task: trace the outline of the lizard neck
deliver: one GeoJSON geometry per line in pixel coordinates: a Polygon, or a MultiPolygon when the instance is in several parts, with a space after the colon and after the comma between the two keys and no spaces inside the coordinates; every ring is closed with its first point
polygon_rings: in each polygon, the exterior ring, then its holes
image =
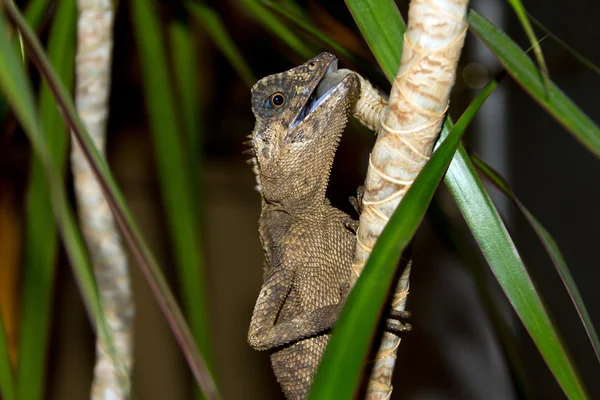
{"type": "Polygon", "coordinates": [[[316,216],[321,215],[323,210],[329,206],[329,202],[325,197],[324,190],[321,196],[305,196],[294,198],[288,198],[277,201],[264,201],[268,208],[274,211],[282,211],[291,216],[298,217],[310,216],[313,218],[316,216]]]}

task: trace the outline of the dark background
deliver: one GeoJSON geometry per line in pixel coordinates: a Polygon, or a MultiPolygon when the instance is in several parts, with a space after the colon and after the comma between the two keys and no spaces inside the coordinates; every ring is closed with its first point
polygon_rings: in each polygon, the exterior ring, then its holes
{"type": "MultiPolygon", "coordinates": [[[[565,398],[494,280],[451,198],[442,187],[416,238],[408,309],[413,312],[413,332],[404,337],[398,355],[393,399],[511,399],[528,394],[535,399],[565,398]],[[503,350],[506,340],[524,374],[515,376],[515,365],[503,350]],[[490,301],[498,311],[500,326],[487,305],[490,301]],[[509,335],[497,333],[504,328],[509,335]]],[[[211,329],[217,381],[225,399],[268,399],[281,397],[269,365],[268,354],[254,351],[245,343],[249,322],[262,279],[262,254],[257,229],[260,204],[258,192],[253,191],[254,179],[242,153],[245,137],[253,128],[249,90],[203,32],[198,29],[199,89],[203,100],[200,112],[203,131],[202,170],[197,173],[202,189],[203,234],[210,293],[211,329]]],[[[600,237],[600,170],[598,160],[537,105],[509,76],[482,112],[490,117],[475,122],[466,136],[467,145],[504,173],[519,198],[552,234],[561,249],[594,321],[600,321],[597,244],[600,237]],[[492,118],[501,118],[501,130],[492,118]]],[[[137,53],[127,2],[122,0],[116,22],[112,94],[110,104],[108,158],[138,222],[173,286],[177,286],[154,165],[152,143],[146,118],[137,53]]],[[[131,263],[137,310],[136,321],[134,387],[137,399],[187,399],[193,396],[190,374],[169,329],[136,265],[131,263]]],[[[92,375],[94,339],[64,254],[57,278],[54,324],[51,343],[48,399],[86,399],[92,375]]],[[[600,398],[600,368],[562,284],[532,229],[516,210],[493,191],[511,233],[565,339],[592,398],[600,398]]],[[[249,17],[235,1],[207,2],[216,9],[257,77],[280,72],[304,61],[249,17]]],[[[600,65],[598,18],[600,3],[592,1],[574,0],[567,3],[523,1],[529,12],[554,33],[594,63],[600,65]]],[[[595,123],[600,123],[596,99],[600,77],[577,62],[565,49],[546,38],[542,46],[551,77],[595,123]]],[[[329,194],[333,204],[351,213],[348,198],[362,182],[373,136],[356,123],[350,123],[335,161],[329,194]]],[[[326,32],[377,67],[342,1],[301,1],[315,22],[326,32]]],[[[3,137],[0,169],[2,192],[11,194],[17,203],[23,201],[29,152],[25,139],[20,134],[3,137]]],[[[499,0],[480,0],[470,5],[501,25],[524,49],[530,46],[508,4],[499,0]],[[492,3],[500,12],[488,15],[483,9],[492,3]]],[[[452,100],[451,114],[456,119],[474,95],[463,67],[476,61],[476,38],[469,32],[452,100]]],[[[180,15],[180,3],[164,0],[160,6],[165,18],[180,15]]],[[[498,62],[482,62],[490,77],[501,71],[498,62]]],[[[387,92],[390,88],[381,74],[367,77],[387,92]]],[[[398,1],[404,16],[408,1],[398,1]]],[[[341,58],[341,67],[357,68],[341,58]]]]}

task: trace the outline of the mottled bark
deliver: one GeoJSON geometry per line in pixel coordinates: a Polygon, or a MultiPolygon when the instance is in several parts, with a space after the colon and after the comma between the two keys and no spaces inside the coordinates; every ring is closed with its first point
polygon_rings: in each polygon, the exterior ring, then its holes
{"type": "MultiPolygon", "coordinates": [[[[91,399],[125,399],[129,397],[129,377],[132,366],[132,348],[134,308],[129,279],[127,259],[108,204],[105,200],[101,188],[77,142],[73,140],[71,157],[80,222],[91,257],[95,275],[104,310],[115,347],[116,355],[125,369],[125,376],[112,362],[107,344],[99,336],[96,343],[97,355],[91,392],[91,399]]],[[[76,58],[76,90],[75,97],[77,110],[97,148],[104,153],[106,133],[113,41],[114,3],[110,0],[78,0],[78,40],[76,58]]]]}
{"type": "MultiPolygon", "coordinates": [[[[441,127],[448,105],[450,92],[455,80],[457,63],[462,49],[467,28],[466,16],[468,0],[413,0],[410,5],[407,31],[404,37],[403,50],[400,68],[393,83],[388,106],[366,81],[362,81],[362,94],[355,113],[362,123],[378,132],[377,141],[370,156],[355,256],[353,282],[358,278],[378,237],[404,195],[428,160],[441,127]]],[[[397,335],[385,332],[376,358],[367,391],[367,399],[388,399],[392,392],[391,381],[400,339],[397,335]]],[[[393,299],[393,309],[404,310],[409,288],[410,263],[400,278],[393,299]]]]}

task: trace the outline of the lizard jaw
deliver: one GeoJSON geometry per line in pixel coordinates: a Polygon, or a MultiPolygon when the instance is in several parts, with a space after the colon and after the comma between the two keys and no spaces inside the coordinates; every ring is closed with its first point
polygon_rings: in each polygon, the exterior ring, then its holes
{"type": "Polygon", "coordinates": [[[290,129],[297,126],[302,122],[321,104],[326,100],[331,92],[342,82],[346,75],[344,74],[338,74],[338,59],[333,59],[327,68],[305,104],[301,109],[295,119],[290,125],[290,129]]]}

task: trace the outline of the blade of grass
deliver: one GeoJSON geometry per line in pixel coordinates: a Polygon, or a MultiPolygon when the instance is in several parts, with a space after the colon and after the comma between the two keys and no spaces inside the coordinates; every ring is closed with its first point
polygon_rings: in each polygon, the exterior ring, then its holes
{"type": "MultiPolygon", "coordinates": [[[[31,27],[36,31],[40,25],[43,18],[48,7],[49,0],[33,0],[28,3],[25,12],[25,17],[31,27]]],[[[3,121],[5,117],[8,110],[8,106],[5,99],[2,97],[0,97],[0,121],[3,121]]],[[[18,37],[13,39],[15,44],[20,52],[21,48],[21,45],[18,37]]]]}
{"type": "Polygon", "coordinates": [[[2,317],[0,314],[0,394],[4,400],[15,400],[16,396],[13,371],[9,354],[9,350],[2,317]]]}
{"type": "Polygon", "coordinates": [[[203,264],[199,245],[197,208],[195,204],[189,160],[181,145],[181,126],[175,107],[176,103],[173,88],[169,78],[168,60],[161,34],[161,25],[155,7],[155,2],[151,0],[140,1],[134,0],[132,4],[132,13],[135,33],[139,50],[146,103],[157,163],[157,168],[169,231],[170,240],[174,248],[183,301],[194,337],[204,359],[208,364],[210,348],[209,337],[209,326],[206,281],[202,270],[203,264]]]}
{"type": "Polygon", "coordinates": [[[200,23],[218,48],[228,60],[242,79],[246,86],[251,87],[257,81],[237,46],[225,28],[218,14],[211,8],[201,3],[189,2],[186,5],[192,14],[200,23]]]}
{"type": "MultiPolygon", "coordinates": [[[[458,150],[445,179],[447,185],[462,213],[491,269],[510,302],[562,389],[569,398],[585,399],[587,396],[577,371],[571,361],[560,336],[554,326],[543,303],[511,238],[481,181],[477,176],[465,150],[461,145],[458,150]],[[479,190],[468,190],[475,187],[479,190]]],[[[450,129],[451,124],[447,119],[442,136],[450,129]]]]}
{"type": "MultiPolygon", "coordinates": [[[[194,50],[194,38],[190,27],[180,22],[172,22],[169,27],[169,36],[171,45],[173,65],[177,91],[177,102],[185,136],[184,141],[189,145],[182,147],[173,147],[181,151],[163,155],[162,157],[180,157],[182,161],[188,160],[187,165],[180,166],[190,171],[190,177],[186,187],[177,190],[191,196],[189,201],[184,201],[177,199],[180,208],[178,219],[173,221],[181,223],[186,215],[189,219],[187,231],[195,230],[194,243],[186,242],[179,245],[187,252],[194,252],[195,256],[177,264],[178,273],[183,301],[194,337],[208,365],[212,371],[211,358],[210,333],[208,328],[210,324],[207,287],[205,272],[204,254],[201,245],[200,213],[202,209],[197,181],[191,177],[200,175],[200,138],[199,105],[197,90],[196,76],[198,69],[196,54],[194,50]],[[193,209],[184,210],[183,207],[190,207],[190,202],[193,204],[193,209]],[[189,246],[195,243],[195,247],[189,246]]],[[[155,87],[153,91],[157,95],[160,89],[155,87]]],[[[154,74],[156,65],[154,63],[151,74],[154,74]]],[[[161,130],[160,134],[169,134],[161,130]]]]}
{"type": "MultiPolygon", "coordinates": [[[[180,22],[171,22],[169,26],[169,35],[172,52],[172,61],[176,86],[177,101],[180,118],[183,122],[186,146],[181,149],[183,153],[183,159],[188,161],[187,167],[193,177],[201,175],[201,164],[200,131],[198,89],[196,78],[200,67],[197,62],[193,32],[190,27],[180,22]]],[[[198,245],[196,249],[198,265],[186,264],[178,264],[178,272],[181,293],[183,294],[184,304],[196,342],[206,358],[209,367],[214,371],[210,363],[211,359],[210,334],[208,328],[210,326],[207,286],[205,274],[204,254],[202,250],[201,220],[200,215],[203,208],[199,193],[199,179],[194,179],[190,184],[190,192],[193,196],[194,207],[197,212],[196,219],[190,222],[196,227],[196,238],[198,245]]],[[[204,398],[198,390],[197,398],[204,398]]]]}
{"type": "Polygon", "coordinates": [[[562,125],[578,139],[589,150],[600,158],[600,130],[597,125],[574,104],[550,79],[546,88],[538,70],[525,52],[518,47],[506,34],[472,9],[467,17],[471,28],[478,37],[486,44],[517,82],[562,125]]]}
{"type": "Polygon", "coordinates": [[[36,30],[39,27],[47,12],[50,4],[50,0],[31,0],[28,4],[24,12],[25,18],[31,27],[36,30]]]}
{"type": "Polygon", "coordinates": [[[306,59],[313,57],[315,52],[308,47],[295,33],[279,20],[268,10],[256,0],[240,0],[240,1],[256,20],[275,35],[276,37],[280,39],[296,52],[306,59]]]}
{"type": "Polygon", "coordinates": [[[330,48],[336,55],[340,55],[355,64],[357,68],[373,75],[382,73],[363,59],[357,56],[342,45],[336,41],[332,39],[320,29],[302,13],[297,10],[298,6],[291,0],[287,1],[285,5],[276,4],[269,0],[260,0],[262,4],[266,6],[271,11],[284,18],[288,21],[296,25],[311,36],[317,39],[323,45],[330,48]]]}
{"type": "Polygon", "coordinates": [[[360,376],[384,305],[392,286],[396,267],[402,252],[414,235],[423,218],[436,190],[444,175],[460,142],[460,138],[480,107],[497,86],[497,82],[493,81],[476,97],[447,137],[434,153],[404,197],[381,234],[361,275],[346,301],[340,316],[333,330],[332,336],[324,355],[310,392],[310,399],[352,399],[360,384],[360,376]]]}
{"type": "MultiPolygon", "coordinates": [[[[194,376],[208,399],[216,399],[220,397],[216,387],[193,340],[192,336],[174,297],[169,288],[159,266],[142,237],[138,228],[133,219],[124,199],[106,162],[97,149],[78,116],[73,103],[67,92],[60,82],[48,61],[36,36],[26,23],[21,14],[11,3],[4,3],[4,7],[11,19],[20,29],[31,56],[43,77],[49,85],[67,124],[78,142],[103,189],[124,239],[130,248],[155,295],[156,299],[173,331],[194,376]]],[[[27,111],[27,105],[20,96],[16,96],[17,106],[12,107],[27,111]]],[[[17,88],[9,86],[11,94],[18,93],[17,88]]],[[[32,124],[26,120],[26,129],[32,124]]]]}
{"type": "MultiPolygon", "coordinates": [[[[174,21],[169,24],[168,33],[173,69],[173,75],[176,86],[177,107],[180,112],[183,130],[185,137],[183,138],[187,149],[188,158],[191,162],[197,158],[200,150],[200,143],[201,129],[199,111],[201,107],[199,103],[197,76],[198,70],[197,55],[195,49],[195,44],[193,34],[189,26],[180,21],[174,21]]],[[[197,168],[192,168],[193,173],[198,175],[197,168]]]]}
{"type": "Polygon", "coordinates": [[[541,30],[549,37],[558,44],[571,54],[578,62],[596,74],[600,76],[600,68],[588,59],[578,52],[557,36],[546,27],[538,20],[534,17],[527,11],[528,18],[541,30]]]}
{"type": "Polygon", "coordinates": [[[289,21],[297,25],[315,37],[320,41],[328,46],[337,54],[353,60],[357,60],[353,54],[341,45],[317,28],[310,22],[306,19],[304,15],[300,15],[293,11],[288,10],[286,6],[289,6],[296,3],[290,2],[285,6],[280,5],[267,0],[261,0],[259,1],[271,11],[276,13],[284,17],[289,21]]]}
{"type": "MultiPolygon", "coordinates": [[[[108,329],[84,244],[65,194],[64,181],[44,135],[43,128],[36,114],[33,94],[20,59],[14,51],[10,41],[3,12],[0,16],[0,71],[0,86],[27,135],[36,154],[40,161],[45,172],[50,192],[50,198],[61,235],[65,245],[75,277],[79,286],[92,323],[97,329],[98,334],[103,336],[114,350],[114,345],[108,329]]],[[[12,2],[3,2],[4,9],[18,28],[23,34],[24,39],[27,43],[34,34],[12,2]]],[[[37,42],[37,54],[44,54],[41,45],[37,42]]],[[[115,365],[119,365],[118,360],[113,356],[115,365]]],[[[46,58],[47,69],[52,69],[46,58]]],[[[55,82],[60,82],[59,78],[54,76],[55,82]]]]}
{"type": "MultiPolygon", "coordinates": [[[[577,372],[573,367],[557,333],[553,327],[518,253],[490,198],[474,170],[462,145],[460,145],[445,177],[445,182],[491,268],[552,372],[565,392],[573,398],[586,398],[585,393],[577,372]]],[[[394,35],[387,35],[388,41],[376,40],[383,33],[376,29],[387,16],[399,14],[390,12],[389,7],[395,6],[392,0],[383,0],[374,5],[366,0],[346,0],[353,17],[359,26],[366,23],[372,25],[362,29],[363,35],[371,35],[366,39],[371,48],[390,46],[386,49],[378,49],[376,54],[391,54],[400,50],[405,29],[401,20],[394,25],[401,30],[394,35]],[[368,11],[366,16],[354,11],[363,9],[368,11]]],[[[398,66],[389,56],[387,62],[379,58],[379,63],[387,76],[394,77],[398,66]]],[[[452,122],[447,117],[442,133],[442,137],[452,129],[452,122]]],[[[529,59],[525,56],[527,62],[535,69],[529,59]]],[[[401,59],[398,53],[397,60],[401,59]]]]}
{"type": "Polygon", "coordinates": [[[598,361],[600,362],[600,342],[597,334],[581,295],[557,244],[551,235],[546,229],[521,202],[512,191],[507,183],[500,174],[482,161],[479,157],[470,152],[470,158],[473,163],[486,177],[492,183],[510,199],[511,199],[523,214],[528,222],[532,227],[545,248],[553,263],[557,272],[564,284],[576,310],[584,326],[587,335],[591,343],[598,361]]]}
{"type": "Polygon", "coordinates": [[[346,4],[370,49],[390,82],[395,78],[400,62],[403,43],[403,36],[406,30],[406,25],[398,9],[393,1],[384,1],[374,2],[367,0],[345,0],[346,4]]]}
{"type": "MultiPolygon", "coordinates": [[[[17,371],[17,389],[21,399],[41,399],[44,393],[50,325],[53,307],[54,281],[59,244],[45,169],[38,157],[32,157],[26,203],[26,232],[23,274],[23,284],[21,318],[21,325],[19,331],[19,344],[20,354],[17,371]]],[[[58,4],[48,40],[48,57],[64,85],[72,89],[74,72],[76,5],[74,0],[65,0],[58,4]]],[[[68,143],[68,133],[66,127],[59,114],[48,86],[42,83],[40,93],[39,108],[41,123],[47,138],[50,153],[62,178],[65,174],[66,154],[68,143]]]]}
{"type": "Polygon", "coordinates": [[[531,44],[538,64],[542,74],[542,79],[544,80],[546,87],[548,84],[548,70],[541,48],[540,44],[535,34],[528,18],[527,13],[520,0],[508,0],[508,2],[512,7],[520,22],[531,44]]]}

